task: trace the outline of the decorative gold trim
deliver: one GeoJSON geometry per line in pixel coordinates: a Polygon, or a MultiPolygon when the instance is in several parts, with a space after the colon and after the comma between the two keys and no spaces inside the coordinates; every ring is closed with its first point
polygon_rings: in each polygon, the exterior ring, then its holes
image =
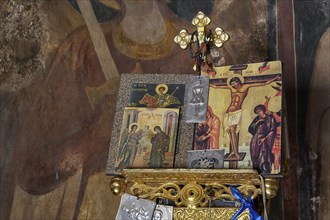
{"type": "Polygon", "coordinates": [[[278,179],[274,178],[265,178],[265,183],[266,197],[267,199],[271,199],[275,197],[277,195],[278,187],[279,187],[278,183],[278,179]]]}
{"type": "MultiPolygon", "coordinates": [[[[254,170],[239,169],[237,170],[195,169],[126,169],[122,171],[123,177],[115,177],[111,182],[116,182],[121,181],[115,189],[120,188],[119,186],[129,182],[134,184],[130,188],[131,193],[145,198],[152,197],[151,199],[158,197],[165,196],[171,199],[181,196],[184,196],[188,189],[193,190],[195,192],[207,192],[211,189],[213,192],[213,198],[220,198],[234,200],[230,191],[229,186],[234,185],[240,190],[243,195],[254,198],[261,194],[262,190],[258,172],[254,170]],[[174,196],[172,193],[176,191],[174,196]]],[[[266,198],[271,199],[276,195],[278,188],[278,180],[273,178],[265,178],[266,198]]],[[[208,194],[206,193],[204,197],[202,195],[201,200],[205,198],[209,198],[208,194]]],[[[181,200],[177,205],[184,205],[181,200]]],[[[180,200],[185,198],[183,197],[180,200]]]]}
{"type": "MultiPolygon", "coordinates": [[[[196,209],[182,208],[174,208],[174,214],[173,216],[175,220],[188,220],[186,219],[193,220],[202,220],[207,219],[218,220],[231,219],[232,216],[237,212],[238,208],[235,208],[227,207],[225,208],[200,208],[196,209]]],[[[241,213],[237,219],[238,220],[249,220],[250,218],[249,212],[247,209],[241,213]]]]}
{"type": "Polygon", "coordinates": [[[123,174],[126,180],[134,183],[130,188],[130,193],[139,197],[148,199],[165,198],[174,201],[176,206],[180,207],[184,206],[189,208],[204,207],[208,205],[210,199],[218,199],[235,200],[235,197],[231,194],[230,185],[238,185],[237,187],[244,196],[255,198],[262,192],[256,185],[259,186],[260,182],[259,177],[257,172],[253,170],[237,170],[237,173],[234,173],[230,170],[203,170],[195,169],[191,170],[183,169],[168,169],[162,170],[138,169],[136,170],[124,170],[123,174]]]}
{"type": "Polygon", "coordinates": [[[111,190],[114,195],[119,196],[123,194],[126,190],[127,185],[125,179],[121,177],[115,177],[113,178],[112,178],[110,182],[110,186],[109,186],[111,190]]]}
{"type": "Polygon", "coordinates": [[[181,183],[195,181],[202,183],[211,183],[216,182],[220,180],[224,184],[242,184],[247,183],[256,184],[260,185],[260,181],[258,172],[254,170],[250,169],[211,169],[125,169],[122,173],[127,180],[131,182],[138,182],[153,183],[166,182],[171,181],[181,183]]]}

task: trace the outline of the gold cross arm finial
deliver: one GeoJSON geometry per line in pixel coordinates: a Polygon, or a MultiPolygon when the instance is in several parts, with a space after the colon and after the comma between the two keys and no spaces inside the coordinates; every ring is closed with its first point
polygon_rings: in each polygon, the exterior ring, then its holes
{"type": "Polygon", "coordinates": [[[224,32],[222,28],[218,27],[215,30],[215,35],[214,33],[213,41],[215,45],[215,46],[220,47],[224,44],[224,42],[228,41],[229,39],[229,35],[225,32],[224,32]]]}
{"type": "Polygon", "coordinates": [[[199,42],[203,42],[204,41],[205,33],[205,28],[211,21],[212,20],[203,13],[204,12],[199,11],[196,15],[192,20],[192,24],[197,27],[197,35],[199,42]]]}
{"type": "Polygon", "coordinates": [[[175,35],[174,42],[178,44],[179,44],[182,49],[186,49],[191,40],[191,34],[190,34],[184,29],[182,30],[181,30],[179,34],[176,37],[175,35]]]}
{"type": "Polygon", "coordinates": [[[212,20],[203,13],[204,12],[199,11],[193,19],[192,22],[192,24],[198,28],[199,27],[203,27],[203,28],[207,26],[211,21],[212,20]]]}

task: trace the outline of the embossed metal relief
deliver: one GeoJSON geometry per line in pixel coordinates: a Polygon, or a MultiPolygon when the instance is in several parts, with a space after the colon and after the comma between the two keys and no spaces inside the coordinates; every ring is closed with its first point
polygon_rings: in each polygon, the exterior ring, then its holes
{"type": "Polygon", "coordinates": [[[155,208],[156,204],[155,202],[143,199],[140,199],[134,196],[126,194],[123,194],[121,200],[120,205],[116,216],[116,220],[129,220],[133,219],[142,220],[152,220],[153,213],[155,208]]]}
{"type": "Polygon", "coordinates": [[[154,211],[152,220],[172,220],[173,218],[173,206],[160,205],[156,205],[156,207],[154,211]]]}

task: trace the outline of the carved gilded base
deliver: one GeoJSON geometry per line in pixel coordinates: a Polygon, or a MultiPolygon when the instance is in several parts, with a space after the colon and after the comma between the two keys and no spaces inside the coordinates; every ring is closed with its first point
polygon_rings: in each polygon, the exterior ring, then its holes
{"type": "MultiPolygon", "coordinates": [[[[110,185],[112,192],[116,195],[120,195],[124,193],[128,184],[131,186],[129,188],[130,194],[146,199],[154,200],[158,198],[169,199],[175,203],[174,219],[229,219],[236,213],[237,209],[233,207],[219,208],[208,208],[210,200],[216,200],[237,201],[230,190],[230,186],[235,186],[245,198],[251,197],[253,199],[262,194],[263,190],[262,181],[257,171],[253,170],[247,170],[241,169],[237,170],[195,169],[127,169],[122,172],[123,177],[114,177],[111,181],[110,185]]],[[[266,178],[264,183],[266,198],[270,199],[276,196],[278,188],[278,180],[275,178],[266,178]]],[[[247,210],[241,214],[240,219],[249,219],[249,214],[247,210]]]]}

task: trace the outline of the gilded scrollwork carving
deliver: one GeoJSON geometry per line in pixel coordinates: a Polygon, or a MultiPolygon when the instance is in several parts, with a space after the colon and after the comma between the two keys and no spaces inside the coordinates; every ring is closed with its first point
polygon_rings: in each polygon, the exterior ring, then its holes
{"type": "MultiPolygon", "coordinates": [[[[160,184],[155,186],[151,186],[141,183],[134,183],[130,188],[130,190],[131,194],[139,196],[141,198],[155,199],[156,198],[164,198],[169,199],[173,201],[179,201],[179,194],[181,191],[181,187],[178,185],[174,183],[168,183],[160,184]]],[[[176,205],[181,207],[182,203],[183,202],[177,202],[176,205]]]]}
{"type": "MultiPolygon", "coordinates": [[[[209,201],[218,199],[234,201],[235,197],[233,196],[229,187],[235,185],[240,192],[246,197],[256,198],[262,192],[259,174],[253,170],[198,170],[174,169],[159,170],[147,169],[135,169],[133,170],[124,170],[123,174],[126,180],[133,183],[130,189],[131,194],[148,199],[165,198],[173,201],[177,207],[207,207],[209,201]]],[[[265,181],[271,185],[278,182],[276,181],[265,181]]],[[[273,195],[277,188],[273,185],[272,190],[273,195]]]]}
{"type": "MultiPolygon", "coordinates": [[[[137,183],[133,184],[130,188],[131,194],[138,196],[141,198],[155,199],[156,198],[165,198],[174,201],[177,207],[185,206],[188,207],[203,207],[207,206],[209,200],[217,200],[217,199],[234,201],[235,197],[231,193],[229,186],[224,185],[216,183],[210,184],[200,184],[196,182],[191,182],[184,185],[180,185],[172,182],[170,183],[160,183],[156,185],[151,186],[146,184],[141,183],[137,183]]],[[[237,187],[240,192],[247,197],[256,198],[260,194],[260,190],[256,186],[252,185],[245,184],[237,187]]]]}
{"type": "MultiPolygon", "coordinates": [[[[122,171],[123,177],[114,177],[111,182],[110,186],[114,194],[120,195],[125,191],[127,184],[131,183],[129,189],[131,194],[146,199],[154,200],[158,198],[169,199],[175,203],[174,215],[174,219],[229,219],[235,214],[238,209],[233,207],[229,208],[208,208],[210,200],[216,200],[237,201],[230,190],[230,186],[235,186],[245,198],[251,197],[253,199],[262,194],[263,186],[258,172],[253,170],[213,170],[209,169],[205,170],[179,169],[128,169],[122,171]]],[[[270,199],[276,195],[278,187],[278,180],[273,178],[266,178],[264,187],[267,200],[270,199]]],[[[250,219],[248,209],[242,213],[238,219],[250,219]]]]}

